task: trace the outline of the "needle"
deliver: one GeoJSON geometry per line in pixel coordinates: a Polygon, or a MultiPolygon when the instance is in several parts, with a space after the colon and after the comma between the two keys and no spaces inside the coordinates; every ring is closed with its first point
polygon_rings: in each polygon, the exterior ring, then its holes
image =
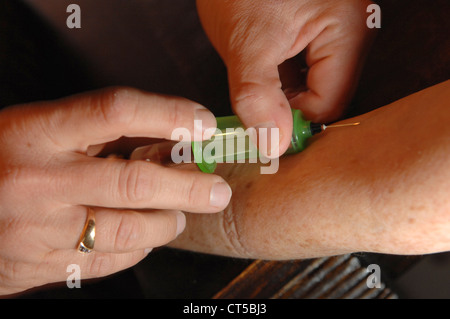
{"type": "Polygon", "coordinates": [[[340,124],[336,124],[328,125],[328,126],[324,124],[322,124],[322,129],[324,130],[328,128],[344,127],[349,126],[353,126],[360,125],[360,122],[354,122],[356,123],[340,124]]]}

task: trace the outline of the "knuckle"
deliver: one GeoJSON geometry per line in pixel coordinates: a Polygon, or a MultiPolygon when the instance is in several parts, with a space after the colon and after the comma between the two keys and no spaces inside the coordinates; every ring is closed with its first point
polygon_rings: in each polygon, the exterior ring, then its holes
{"type": "Polygon", "coordinates": [[[136,213],[126,212],[128,213],[122,214],[120,221],[115,234],[114,245],[114,250],[120,252],[136,250],[138,247],[140,241],[141,227],[141,223],[136,213]]]}
{"type": "Polygon", "coordinates": [[[88,267],[88,271],[89,277],[104,277],[102,276],[108,275],[114,272],[114,268],[115,264],[114,262],[113,255],[100,253],[93,253],[92,255],[92,259],[88,267]]]}
{"type": "MultiPolygon", "coordinates": [[[[18,176],[20,172],[21,171],[17,168],[5,168],[2,173],[2,175],[0,178],[0,200],[8,197],[11,191],[15,189],[17,184],[18,184],[18,176]]],[[[4,202],[3,200],[1,201],[4,202]]]]}
{"type": "Polygon", "coordinates": [[[169,126],[173,128],[184,127],[184,123],[183,119],[185,118],[185,108],[183,108],[180,104],[179,100],[175,99],[172,102],[172,107],[169,112],[167,112],[168,119],[167,122],[169,126]]]}
{"type": "Polygon", "coordinates": [[[191,182],[187,188],[187,199],[189,206],[198,205],[199,201],[198,194],[200,194],[200,186],[198,181],[194,179],[191,182]]]}
{"type": "Polygon", "coordinates": [[[262,98],[262,95],[253,90],[251,85],[246,84],[245,87],[250,89],[244,90],[244,89],[236,95],[235,101],[240,104],[245,105],[253,104],[258,101],[262,98]]]}
{"type": "Polygon", "coordinates": [[[111,126],[111,125],[118,126],[125,126],[130,124],[134,117],[135,111],[134,109],[136,104],[134,102],[137,97],[135,89],[124,87],[114,87],[104,91],[99,97],[98,101],[94,104],[99,114],[99,119],[104,125],[111,126]]]}
{"type": "MultiPolygon", "coordinates": [[[[234,91],[234,106],[235,110],[241,112],[245,111],[248,107],[252,106],[252,112],[257,112],[260,110],[254,109],[260,107],[261,102],[264,98],[267,93],[264,89],[269,84],[265,84],[253,82],[241,82],[240,84],[232,86],[232,90],[234,91]]],[[[273,84],[276,86],[279,84],[274,82],[273,84]]]]}
{"type": "Polygon", "coordinates": [[[120,169],[118,181],[118,189],[121,200],[127,203],[131,202],[134,203],[138,203],[143,201],[148,198],[150,192],[145,191],[152,188],[151,187],[154,183],[150,181],[154,179],[149,179],[143,167],[145,164],[138,161],[126,161],[120,169]]]}
{"type": "MultiPolygon", "coordinates": [[[[42,170],[17,166],[9,167],[5,167],[1,175],[0,180],[0,197],[4,203],[8,197],[12,193],[20,193],[27,192],[37,182],[43,186],[49,183],[42,183],[43,178],[45,177],[42,170]]],[[[35,187],[36,190],[42,190],[42,187],[35,187]]]]}
{"type": "Polygon", "coordinates": [[[158,234],[158,239],[155,239],[155,243],[157,246],[166,244],[176,238],[177,221],[175,216],[173,215],[166,215],[165,221],[162,227],[158,227],[160,228],[154,232],[158,234]]]}
{"type": "Polygon", "coordinates": [[[0,180],[0,189],[1,191],[5,191],[16,188],[18,184],[19,186],[23,180],[23,169],[20,167],[6,167],[3,171],[0,180]]]}

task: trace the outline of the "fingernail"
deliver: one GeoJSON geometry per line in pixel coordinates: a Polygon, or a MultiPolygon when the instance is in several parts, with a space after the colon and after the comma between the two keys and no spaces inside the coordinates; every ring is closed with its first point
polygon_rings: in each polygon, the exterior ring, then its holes
{"type": "Polygon", "coordinates": [[[261,123],[253,127],[256,131],[256,137],[251,137],[253,141],[263,155],[269,158],[274,158],[279,156],[279,152],[281,136],[281,131],[274,122],[269,122],[265,123],[261,123]]]}
{"type": "Polygon", "coordinates": [[[211,190],[210,195],[210,205],[216,207],[220,208],[225,207],[229,203],[232,193],[232,191],[229,185],[223,182],[219,182],[215,184],[214,184],[211,190]]]}
{"type": "Polygon", "coordinates": [[[183,232],[185,228],[186,224],[186,218],[183,212],[177,212],[177,217],[176,215],[177,221],[177,225],[176,236],[177,236],[183,232]]]}
{"type": "Polygon", "coordinates": [[[144,254],[147,255],[154,249],[152,248],[147,248],[144,250],[144,254]]]}
{"type": "Polygon", "coordinates": [[[200,134],[204,140],[210,139],[214,132],[215,131],[210,129],[212,128],[216,128],[217,123],[215,117],[210,111],[205,108],[201,107],[200,107],[195,110],[194,120],[195,119],[194,123],[194,127],[196,131],[196,134],[200,134]]]}
{"type": "Polygon", "coordinates": [[[86,152],[86,155],[89,156],[95,156],[97,155],[103,150],[106,145],[107,144],[100,144],[98,145],[93,145],[89,146],[86,152]]]}

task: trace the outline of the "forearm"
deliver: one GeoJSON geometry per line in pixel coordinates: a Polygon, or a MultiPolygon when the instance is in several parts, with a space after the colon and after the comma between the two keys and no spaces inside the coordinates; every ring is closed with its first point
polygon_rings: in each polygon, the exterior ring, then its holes
{"type": "Polygon", "coordinates": [[[281,158],[279,171],[272,175],[260,175],[258,165],[240,164],[224,164],[218,172],[228,180],[233,189],[233,198],[228,208],[222,213],[214,215],[188,215],[187,228],[171,246],[218,254],[242,257],[276,259],[303,258],[357,251],[367,251],[402,254],[422,254],[450,249],[450,205],[449,200],[450,178],[450,136],[448,104],[450,100],[450,82],[448,81],[354,119],[361,122],[359,127],[329,131],[317,136],[303,153],[281,158]]]}

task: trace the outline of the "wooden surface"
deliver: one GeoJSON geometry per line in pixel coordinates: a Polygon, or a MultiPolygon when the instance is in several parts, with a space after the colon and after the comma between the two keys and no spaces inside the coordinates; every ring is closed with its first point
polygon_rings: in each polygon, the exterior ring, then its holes
{"type": "MultiPolygon", "coordinates": [[[[109,77],[106,69],[101,81],[91,82],[88,66],[60,43],[55,35],[30,13],[20,6],[19,1],[0,0],[0,78],[1,84],[0,106],[57,97],[83,90],[114,84],[134,85],[147,90],[186,96],[206,105],[218,115],[229,114],[226,73],[219,58],[207,41],[196,18],[194,1],[178,0],[181,6],[174,6],[172,1],[149,1],[154,19],[149,19],[148,33],[155,56],[148,55],[147,63],[134,71],[138,80],[132,83],[124,78],[109,77]],[[176,80],[176,85],[171,84],[170,76],[176,80]],[[176,9],[183,10],[181,15],[176,9]],[[159,77],[162,81],[153,81],[159,77]]],[[[397,278],[422,257],[359,253],[325,258],[279,262],[235,259],[163,248],[156,250],[135,267],[102,280],[86,282],[81,290],[69,290],[64,287],[50,287],[25,296],[39,298],[141,297],[150,298],[398,298],[392,287],[397,278]],[[382,269],[384,288],[379,290],[367,290],[365,266],[376,262],[382,269]]],[[[363,113],[450,78],[450,20],[448,16],[450,4],[449,0],[410,0],[386,1],[377,1],[381,6],[383,15],[382,28],[370,54],[354,99],[346,116],[363,113]]]]}

